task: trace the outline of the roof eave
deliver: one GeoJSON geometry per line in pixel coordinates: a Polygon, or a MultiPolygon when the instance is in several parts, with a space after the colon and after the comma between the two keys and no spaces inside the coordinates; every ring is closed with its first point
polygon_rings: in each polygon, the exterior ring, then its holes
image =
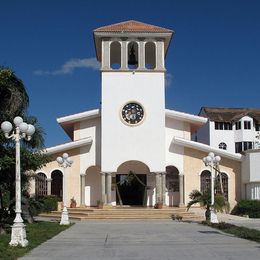
{"type": "Polygon", "coordinates": [[[220,149],[204,144],[196,142],[181,138],[177,137],[174,137],[172,141],[172,143],[190,148],[196,149],[205,152],[213,152],[226,158],[241,162],[243,157],[241,154],[232,153],[224,150],[220,149]]]}
{"type": "Polygon", "coordinates": [[[44,152],[48,155],[52,155],[57,153],[77,148],[88,145],[91,145],[93,141],[92,137],[86,137],[88,138],[81,139],[76,141],[63,144],[62,144],[55,146],[47,148],[46,149],[44,152]]]}

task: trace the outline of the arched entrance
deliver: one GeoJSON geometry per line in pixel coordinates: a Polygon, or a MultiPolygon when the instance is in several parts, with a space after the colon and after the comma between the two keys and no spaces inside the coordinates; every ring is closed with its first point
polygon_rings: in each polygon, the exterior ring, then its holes
{"type": "Polygon", "coordinates": [[[88,206],[92,206],[97,205],[97,201],[102,199],[101,196],[101,189],[100,185],[101,181],[100,171],[100,167],[96,166],[91,166],[86,170],[85,189],[85,204],[88,206]]]}
{"type": "Polygon", "coordinates": [[[147,205],[147,174],[151,172],[148,167],[144,163],[137,161],[129,161],[120,165],[117,170],[115,183],[116,189],[116,201],[117,205],[145,206],[147,205]]]}
{"type": "Polygon", "coordinates": [[[180,192],[179,181],[179,170],[174,166],[167,166],[166,169],[166,187],[168,191],[168,205],[171,206],[178,206],[180,201],[180,197],[179,190],[180,192]]]}
{"type": "Polygon", "coordinates": [[[51,174],[51,180],[52,178],[51,187],[51,193],[52,195],[56,195],[59,201],[62,201],[63,184],[63,175],[61,171],[59,170],[54,170],[51,174]]]}

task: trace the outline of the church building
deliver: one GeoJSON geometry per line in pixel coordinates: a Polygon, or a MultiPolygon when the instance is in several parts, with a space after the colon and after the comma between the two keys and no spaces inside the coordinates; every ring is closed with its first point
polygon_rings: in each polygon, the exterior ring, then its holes
{"type": "Polygon", "coordinates": [[[96,206],[99,200],[111,207],[121,205],[151,207],[160,201],[166,206],[185,206],[189,201],[189,195],[193,189],[204,190],[210,179],[210,168],[206,167],[202,160],[209,152],[213,152],[221,157],[220,166],[225,194],[232,208],[241,197],[241,189],[245,189],[241,183],[241,174],[243,155],[214,147],[191,140],[191,135],[207,123],[207,118],[167,109],[165,105],[165,61],[170,44],[173,39],[174,31],[164,28],[136,21],[127,21],[106,26],[94,30],[94,40],[97,59],[100,63],[102,102],[100,108],[58,118],[58,122],[70,138],[71,142],[47,148],[46,152],[54,159],[36,173],[42,178],[36,178],[30,193],[38,195],[54,194],[62,198],[66,186],[66,203],[68,207],[72,198],[76,200],[78,206],[96,206]],[[73,164],[64,171],[56,162],[56,158],[66,152],[73,159],[73,164]]]}

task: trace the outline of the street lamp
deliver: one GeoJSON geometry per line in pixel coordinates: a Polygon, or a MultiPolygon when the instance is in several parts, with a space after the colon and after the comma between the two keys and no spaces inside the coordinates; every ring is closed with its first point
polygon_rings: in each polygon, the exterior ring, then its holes
{"type": "Polygon", "coordinates": [[[13,123],[15,124],[15,128],[13,132],[9,134],[13,128],[12,123],[5,121],[1,124],[1,128],[4,133],[6,138],[14,140],[16,144],[16,179],[15,177],[16,183],[16,206],[15,210],[16,214],[12,228],[11,239],[9,245],[16,246],[20,245],[24,247],[28,245],[28,241],[26,238],[26,234],[25,225],[23,224],[23,220],[21,216],[22,211],[21,208],[21,183],[20,160],[20,139],[24,139],[28,141],[30,140],[35,131],[35,127],[33,125],[25,123],[21,117],[18,116],[14,118],[13,123]]]}
{"type": "Polygon", "coordinates": [[[68,225],[70,224],[69,219],[69,217],[67,209],[67,190],[66,192],[67,184],[67,177],[65,171],[67,167],[71,167],[72,163],[73,165],[73,161],[66,152],[62,155],[62,157],[57,157],[56,161],[58,162],[59,166],[63,168],[63,209],[62,211],[60,225],[68,225]]]}
{"type": "Polygon", "coordinates": [[[216,175],[215,173],[221,159],[221,157],[217,155],[217,156],[212,152],[210,152],[207,156],[203,158],[203,163],[204,161],[205,166],[210,166],[211,172],[211,200],[210,217],[210,222],[213,223],[218,223],[218,221],[216,213],[214,207],[214,184],[216,175]],[[213,172],[213,169],[215,169],[215,172],[213,172]]]}

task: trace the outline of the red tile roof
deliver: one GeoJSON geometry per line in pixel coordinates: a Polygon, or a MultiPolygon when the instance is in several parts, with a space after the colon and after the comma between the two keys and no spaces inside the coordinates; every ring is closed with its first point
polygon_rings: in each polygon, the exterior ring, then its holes
{"type": "Polygon", "coordinates": [[[96,32],[139,32],[158,33],[172,33],[173,31],[168,29],[152,25],[136,21],[132,20],[127,21],[106,26],[100,27],[93,31],[96,32]]]}

